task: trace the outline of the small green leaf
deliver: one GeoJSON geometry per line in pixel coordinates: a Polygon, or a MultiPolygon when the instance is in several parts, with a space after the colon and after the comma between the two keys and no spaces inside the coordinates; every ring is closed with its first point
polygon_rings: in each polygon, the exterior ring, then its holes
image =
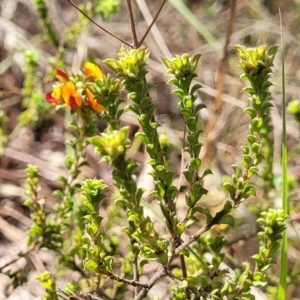
{"type": "Polygon", "coordinates": [[[100,250],[98,246],[96,245],[95,245],[91,247],[88,252],[89,252],[90,256],[95,258],[98,257],[98,256],[100,252],[100,250]]]}
{"type": "Polygon", "coordinates": [[[254,118],[251,122],[252,130],[257,133],[261,130],[263,123],[263,119],[261,118],[256,118],[258,117],[254,118]]]}
{"type": "MultiPolygon", "coordinates": [[[[193,85],[190,91],[190,95],[194,95],[196,91],[197,92],[202,86],[200,84],[196,84],[194,85],[193,85]]],[[[203,105],[202,108],[206,107],[207,106],[203,105]]]]}
{"type": "Polygon", "coordinates": [[[98,265],[96,261],[94,260],[86,260],[88,261],[84,262],[84,267],[89,270],[96,272],[98,272],[98,265]]]}
{"type": "Polygon", "coordinates": [[[187,222],[186,221],[185,227],[188,228],[190,227],[198,221],[198,219],[194,217],[190,217],[187,222]]]}
{"type": "Polygon", "coordinates": [[[234,227],[235,221],[234,217],[230,215],[226,215],[224,216],[219,220],[219,224],[227,224],[231,226],[232,227],[234,227]]]}
{"type": "Polygon", "coordinates": [[[204,179],[206,176],[211,175],[213,174],[211,170],[212,169],[206,169],[201,176],[201,179],[204,179]]]}
{"type": "Polygon", "coordinates": [[[248,169],[252,166],[253,162],[251,155],[243,155],[243,166],[248,169]]]}
{"type": "Polygon", "coordinates": [[[162,265],[166,265],[168,261],[168,257],[167,252],[165,252],[163,253],[158,255],[158,262],[162,264],[162,265]]]}
{"type": "Polygon", "coordinates": [[[172,92],[172,94],[176,95],[180,98],[183,99],[185,96],[184,91],[182,89],[178,88],[176,90],[175,88],[172,92]]]}
{"type": "Polygon", "coordinates": [[[164,180],[167,186],[171,186],[171,185],[173,181],[174,173],[169,171],[169,172],[166,173],[164,180]]]}
{"type": "Polygon", "coordinates": [[[189,213],[189,217],[191,217],[197,212],[201,213],[201,214],[205,215],[207,220],[206,221],[207,224],[211,223],[211,222],[213,218],[209,210],[200,206],[196,206],[191,209],[189,213]]]}
{"type": "Polygon", "coordinates": [[[92,236],[96,234],[98,230],[98,226],[95,224],[87,224],[86,227],[86,229],[89,235],[90,234],[92,236]]]}
{"type": "Polygon", "coordinates": [[[246,182],[245,181],[243,177],[240,177],[237,182],[237,185],[236,186],[238,190],[243,190],[246,182]]]}
{"type": "Polygon", "coordinates": [[[140,114],[139,120],[138,118],[139,122],[143,128],[148,128],[150,124],[150,120],[148,115],[144,114],[142,114],[141,116],[140,114]]]}
{"type": "Polygon", "coordinates": [[[247,186],[243,191],[243,196],[248,198],[250,195],[256,195],[256,189],[252,186],[247,186]]]}
{"type": "Polygon", "coordinates": [[[250,150],[249,147],[245,146],[241,146],[241,149],[243,153],[243,155],[249,155],[250,154],[250,150]]]}
{"type": "Polygon", "coordinates": [[[155,171],[157,175],[161,178],[164,178],[166,171],[164,166],[160,165],[158,165],[157,167],[156,165],[155,171]]]}
{"type": "Polygon", "coordinates": [[[262,160],[264,157],[262,154],[258,153],[254,159],[253,160],[253,165],[255,166],[259,164],[262,160]]]}
{"type": "Polygon", "coordinates": [[[149,261],[145,259],[144,259],[140,261],[139,266],[140,271],[141,273],[143,268],[147,263],[148,265],[149,261]]]}
{"type": "Polygon", "coordinates": [[[126,233],[129,237],[131,237],[133,233],[133,229],[129,227],[124,227],[122,230],[122,232],[126,233]]]}
{"type": "Polygon", "coordinates": [[[189,109],[190,108],[192,107],[193,103],[191,96],[184,96],[183,101],[183,105],[184,107],[189,109]]]}
{"type": "Polygon", "coordinates": [[[267,282],[265,281],[261,281],[257,280],[259,281],[253,281],[252,285],[253,283],[253,286],[258,287],[263,287],[267,285],[267,282]]]}
{"type": "Polygon", "coordinates": [[[247,139],[250,145],[251,145],[256,142],[256,139],[254,135],[247,135],[247,139]]]}
{"type": "Polygon", "coordinates": [[[225,188],[229,193],[231,199],[233,199],[234,198],[236,189],[235,188],[231,183],[230,181],[227,181],[223,183],[223,185],[225,188]]]}
{"type": "Polygon", "coordinates": [[[256,110],[252,107],[248,107],[244,109],[244,112],[248,114],[251,118],[252,119],[254,119],[257,115],[257,114],[256,110]]]}
{"type": "Polygon", "coordinates": [[[248,173],[247,175],[249,179],[258,172],[258,168],[254,166],[253,166],[249,168],[248,173]]]}
{"type": "Polygon", "coordinates": [[[190,170],[193,171],[198,171],[201,165],[201,159],[199,158],[192,158],[190,162],[190,170]]]}
{"type": "Polygon", "coordinates": [[[268,50],[268,55],[271,56],[275,56],[278,50],[279,46],[277,45],[273,45],[275,46],[271,46],[268,50]]]}
{"type": "Polygon", "coordinates": [[[261,147],[260,144],[256,143],[253,143],[251,146],[252,152],[256,154],[259,152],[261,147]]]}
{"type": "Polygon", "coordinates": [[[177,195],[178,191],[176,187],[174,186],[172,186],[168,188],[166,192],[166,195],[169,200],[170,201],[174,201],[174,200],[177,195]]]}
{"type": "Polygon", "coordinates": [[[158,193],[159,192],[154,190],[149,193],[149,197],[152,197],[158,200],[162,200],[162,198],[160,194],[158,193]]]}
{"type": "Polygon", "coordinates": [[[187,181],[191,184],[193,181],[193,176],[194,176],[193,172],[189,170],[185,170],[183,173],[187,181]]]}
{"type": "Polygon", "coordinates": [[[196,131],[196,124],[197,126],[196,118],[193,116],[190,117],[186,120],[187,124],[187,129],[188,127],[189,131],[193,132],[196,131]]]}
{"type": "Polygon", "coordinates": [[[125,111],[131,111],[137,115],[139,115],[140,111],[139,112],[139,107],[135,104],[130,104],[125,107],[125,111]]]}
{"type": "Polygon", "coordinates": [[[179,223],[176,225],[177,231],[177,233],[180,235],[184,233],[182,232],[184,232],[187,225],[183,223],[179,223]]]}
{"type": "Polygon", "coordinates": [[[265,279],[263,274],[260,272],[257,271],[253,273],[253,279],[256,281],[264,280],[265,279]]]}

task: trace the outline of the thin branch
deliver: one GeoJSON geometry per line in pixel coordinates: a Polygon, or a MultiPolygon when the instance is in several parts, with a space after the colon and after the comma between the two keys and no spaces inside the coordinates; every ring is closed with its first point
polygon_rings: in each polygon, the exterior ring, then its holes
{"type": "Polygon", "coordinates": [[[237,0],[232,0],[231,3],[230,14],[230,18],[228,28],[226,33],[226,37],[225,42],[223,49],[223,57],[219,63],[217,82],[217,89],[218,93],[216,98],[215,101],[215,106],[214,110],[215,115],[218,115],[222,106],[222,102],[221,97],[223,92],[224,86],[224,68],[228,63],[228,46],[230,42],[230,38],[233,32],[234,24],[236,13],[236,6],[237,0]]]}
{"type": "Polygon", "coordinates": [[[113,279],[116,281],[124,283],[128,285],[130,285],[134,287],[139,287],[147,289],[149,289],[149,283],[144,283],[137,280],[132,279],[134,280],[127,279],[123,277],[119,276],[119,275],[109,271],[105,270],[101,270],[100,273],[106,276],[111,279],[113,279]]]}
{"type": "MultiPolygon", "coordinates": [[[[153,37],[153,38],[161,52],[162,55],[167,57],[171,57],[172,55],[162,36],[160,31],[155,23],[152,27],[150,32],[153,37]]],[[[139,9],[142,14],[145,21],[147,25],[147,28],[152,24],[153,20],[153,18],[146,3],[146,0],[136,0],[136,4],[138,5],[139,9]]]]}
{"type": "Polygon", "coordinates": [[[110,31],[106,29],[102,26],[100,25],[96,22],[90,17],[82,10],[71,0],[66,0],[74,7],[89,20],[95,25],[103,31],[112,36],[121,42],[130,47],[133,48],[133,45],[129,43],[123,39],[119,37],[110,31]]]}
{"type": "MultiPolygon", "coordinates": [[[[134,255],[132,264],[133,268],[133,277],[135,281],[139,281],[139,276],[138,263],[138,259],[137,255],[134,255]]],[[[140,290],[140,288],[141,287],[137,286],[135,288],[135,297],[137,296],[140,290]]]]}
{"type": "Polygon", "coordinates": [[[180,253],[182,251],[185,249],[194,242],[201,236],[206,232],[212,228],[212,226],[219,224],[220,219],[225,215],[225,211],[223,210],[221,210],[221,211],[217,213],[210,223],[205,225],[202,227],[186,241],[184,242],[179,246],[175,249],[174,254],[170,258],[168,262],[168,267],[171,263],[180,253]]]}
{"type": "Polygon", "coordinates": [[[150,280],[147,285],[147,287],[142,288],[139,294],[138,295],[134,300],[140,300],[144,299],[147,295],[150,289],[161,279],[167,276],[168,274],[168,272],[166,268],[165,267],[161,267],[161,268],[157,270],[157,271],[150,280]]]}
{"type": "Polygon", "coordinates": [[[184,151],[186,144],[186,126],[184,126],[183,136],[182,141],[183,139],[183,144],[181,154],[181,159],[180,172],[179,179],[177,187],[177,193],[175,201],[175,204],[178,200],[180,191],[183,177],[184,163],[184,157],[185,151],[184,151]]]}
{"type": "Polygon", "coordinates": [[[128,15],[130,26],[131,33],[132,39],[133,48],[137,49],[139,46],[140,45],[137,39],[136,31],[135,26],[133,15],[131,3],[131,0],[126,0],[127,4],[127,9],[128,15]]]}
{"type": "Polygon", "coordinates": [[[225,43],[223,47],[223,56],[219,63],[217,76],[216,83],[216,88],[217,92],[214,103],[214,108],[213,115],[210,119],[205,129],[207,140],[206,138],[205,153],[202,158],[202,159],[211,153],[210,148],[215,140],[211,134],[217,123],[220,113],[222,106],[222,96],[224,88],[224,70],[228,63],[228,46],[234,29],[234,25],[236,16],[236,12],[237,0],[231,0],[230,13],[230,17],[226,34],[225,43]]]}
{"type": "Polygon", "coordinates": [[[149,26],[141,40],[140,39],[139,45],[141,45],[142,44],[149,33],[152,27],[155,23],[166,2],[166,0],[163,0],[163,2],[156,14],[152,21],[152,22],[149,26]]]}
{"type": "MultiPolygon", "coordinates": [[[[182,272],[182,276],[184,280],[187,278],[187,271],[185,261],[184,255],[180,255],[180,265],[182,272]]],[[[189,289],[187,287],[185,291],[186,293],[186,299],[190,300],[191,298],[191,294],[189,289]]]]}
{"type": "Polygon", "coordinates": [[[79,300],[91,299],[89,300],[111,300],[114,299],[107,295],[102,295],[103,298],[100,298],[89,293],[85,294],[77,292],[73,293],[70,296],[66,293],[60,289],[57,292],[58,296],[66,300],[74,299],[79,300]]]}
{"type": "Polygon", "coordinates": [[[35,249],[37,245],[35,244],[33,245],[27,249],[26,250],[26,251],[20,253],[13,259],[1,267],[0,268],[0,272],[7,267],[12,264],[16,262],[21,258],[25,256],[31,252],[31,251],[35,249]]]}
{"type": "Polygon", "coordinates": [[[102,273],[117,281],[125,283],[135,287],[139,286],[140,287],[147,288],[149,287],[149,283],[144,283],[134,280],[130,280],[122,277],[114,273],[106,272],[108,273],[102,273]]]}

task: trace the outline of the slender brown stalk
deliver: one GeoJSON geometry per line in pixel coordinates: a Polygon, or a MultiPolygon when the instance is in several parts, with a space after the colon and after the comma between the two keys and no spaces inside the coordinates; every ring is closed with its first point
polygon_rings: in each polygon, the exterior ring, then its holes
{"type": "Polygon", "coordinates": [[[81,9],[71,0],[67,0],[72,6],[82,14],[96,26],[119,41],[128,46],[135,49],[141,46],[145,39],[148,35],[151,29],[155,23],[163,8],[167,0],[163,0],[163,1],[160,7],[148,28],[143,36],[140,41],[138,41],[134,20],[131,2],[131,0],[126,0],[127,5],[127,9],[130,26],[131,33],[132,39],[132,44],[126,41],[112,32],[102,26],[96,22],[81,9]]]}
{"type": "Polygon", "coordinates": [[[180,192],[180,190],[182,182],[184,167],[184,151],[186,144],[186,126],[184,127],[183,136],[183,144],[181,154],[181,161],[180,170],[179,179],[177,187],[177,195],[175,200],[175,204],[177,202],[180,192]]]}
{"type": "MultiPolygon", "coordinates": [[[[183,279],[186,279],[187,277],[187,272],[185,260],[184,255],[180,255],[180,263],[182,274],[183,279]]],[[[185,292],[186,292],[186,299],[190,300],[191,298],[191,294],[189,289],[187,288],[185,292]]]]}
{"type": "MultiPolygon", "coordinates": [[[[132,262],[133,274],[133,281],[138,282],[140,276],[138,266],[138,254],[133,254],[132,262]]],[[[139,293],[140,289],[140,287],[139,286],[135,286],[134,293],[136,298],[139,293]]],[[[134,232],[136,229],[133,223],[131,222],[130,221],[130,226],[134,232]]],[[[136,240],[134,238],[130,238],[132,246],[133,246],[135,242],[136,244],[136,240]]]]}
{"type": "Polygon", "coordinates": [[[21,258],[26,256],[27,255],[39,245],[35,244],[34,244],[23,252],[19,253],[15,258],[5,264],[1,267],[0,268],[0,272],[7,267],[12,264],[16,262],[21,258]]]}
{"type": "Polygon", "coordinates": [[[215,111],[216,115],[220,110],[222,105],[222,102],[221,97],[223,92],[224,86],[224,66],[227,65],[228,59],[228,46],[230,42],[230,39],[234,29],[234,23],[236,15],[236,10],[237,0],[232,0],[231,3],[230,13],[230,17],[228,27],[226,34],[225,44],[223,50],[223,57],[221,61],[220,61],[218,74],[217,87],[218,94],[215,100],[215,111]]]}
{"type": "Polygon", "coordinates": [[[127,6],[128,17],[129,19],[131,33],[132,39],[133,48],[138,48],[140,44],[139,43],[137,38],[135,25],[133,15],[131,3],[131,0],[126,0],[127,6]]]}
{"type": "Polygon", "coordinates": [[[103,272],[103,274],[108,276],[108,277],[117,281],[120,282],[137,287],[137,286],[145,288],[149,288],[149,283],[143,283],[138,281],[132,280],[127,279],[120,276],[114,273],[107,272],[103,272]]]}
{"type": "Polygon", "coordinates": [[[147,286],[142,288],[140,292],[134,300],[140,300],[144,299],[147,295],[150,289],[160,280],[168,275],[167,269],[163,267],[157,270],[157,271],[150,280],[147,285],[147,286]]]}
{"type": "Polygon", "coordinates": [[[100,25],[96,22],[90,17],[82,10],[71,0],[66,0],[74,7],[89,20],[95,25],[103,31],[112,36],[124,44],[132,48],[134,48],[134,46],[123,39],[119,37],[110,31],[106,29],[102,26],[100,25]]]}
{"type": "Polygon", "coordinates": [[[235,17],[236,17],[236,10],[237,0],[231,0],[230,16],[225,42],[223,49],[223,56],[219,63],[217,76],[216,85],[217,94],[215,98],[214,105],[214,109],[212,117],[210,118],[205,130],[206,141],[204,157],[211,153],[210,148],[214,140],[210,135],[214,128],[217,122],[222,106],[222,95],[224,88],[224,71],[225,67],[228,63],[228,47],[232,33],[233,33],[235,17]]]}
{"type": "Polygon", "coordinates": [[[210,223],[205,225],[199,229],[196,233],[189,237],[189,239],[184,242],[179,246],[176,248],[174,252],[172,258],[171,256],[168,262],[168,267],[172,262],[180,253],[182,251],[197,240],[201,236],[215,225],[219,223],[219,221],[225,214],[224,210],[222,210],[216,214],[210,223]]]}
{"type": "MultiPolygon", "coordinates": [[[[211,229],[214,225],[218,224],[221,219],[225,214],[225,213],[224,209],[216,214],[210,223],[205,225],[199,229],[196,233],[189,237],[189,239],[178,246],[174,249],[173,254],[169,257],[168,262],[166,266],[163,266],[159,269],[157,271],[150,280],[149,282],[142,287],[139,293],[135,298],[135,300],[140,300],[145,298],[148,293],[148,292],[156,283],[156,282],[165,277],[169,275],[168,272],[169,269],[171,264],[174,260],[176,257],[180,256],[180,252],[187,248],[189,246],[193,243],[201,236],[206,232],[211,229]]],[[[133,283],[137,285],[142,286],[143,285],[139,282],[135,282],[134,280],[130,282],[133,283]]],[[[188,289],[185,291],[189,292],[188,289]]],[[[189,299],[191,298],[186,298],[189,299]]]]}
{"type": "Polygon", "coordinates": [[[143,45],[142,44],[149,33],[152,27],[155,23],[163,8],[166,2],[166,0],[163,0],[163,2],[160,7],[152,21],[152,22],[149,26],[141,40],[140,39],[139,45],[143,45]]]}

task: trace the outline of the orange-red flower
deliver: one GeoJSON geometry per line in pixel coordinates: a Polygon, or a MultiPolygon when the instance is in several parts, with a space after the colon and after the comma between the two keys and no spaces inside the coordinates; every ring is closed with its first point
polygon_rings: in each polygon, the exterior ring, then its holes
{"type": "Polygon", "coordinates": [[[95,80],[100,79],[105,77],[104,73],[102,71],[98,66],[90,62],[86,62],[84,65],[84,73],[86,77],[94,77],[95,80]]]}
{"type": "Polygon", "coordinates": [[[105,110],[104,106],[98,103],[91,91],[87,88],[86,91],[86,93],[88,101],[89,107],[95,111],[99,113],[103,112],[105,110]]]}
{"type": "Polygon", "coordinates": [[[57,103],[56,99],[52,97],[52,93],[46,93],[45,96],[46,101],[50,103],[55,105],[57,103]]]}
{"type": "MultiPolygon", "coordinates": [[[[48,93],[44,96],[48,102],[54,105],[64,104],[73,111],[85,104],[89,106],[93,110],[99,113],[103,112],[105,108],[96,100],[92,92],[87,88],[85,88],[86,96],[86,100],[84,104],[82,97],[82,90],[77,90],[74,82],[70,80],[69,76],[66,72],[62,70],[57,68],[55,70],[55,74],[59,82],[55,85],[54,85],[52,93],[48,93]]],[[[105,76],[101,69],[96,65],[90,62],[86,62],[84,65],[84,78],[82,79],[83,83],[90,78],[93,80],[97,80],[105,77],[105,76]]]]}
{"type": "Polygon", "coordinates": [[[69,81],[69,77],[67,73],[60,69],[56,68],[55,71],[56,76],[59,81],[63,83],[67,83],[65,82],[69,81]]]}
{"type": "Polygon", "coordinates": [[[75,86],[73,82],[69,81],[65,84],[64,84],[61,90],[61,96],[65,103],[67,107],[71,108],[73,111],[82,105],[82,100],[81,96],[77,91],[75,86]]]}

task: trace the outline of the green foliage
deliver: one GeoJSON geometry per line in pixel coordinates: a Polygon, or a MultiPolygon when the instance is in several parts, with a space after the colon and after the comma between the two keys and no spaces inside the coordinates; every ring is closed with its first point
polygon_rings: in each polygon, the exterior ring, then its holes
{"type": "Polygon", "coordinates": [[[187,54],[185,54],[172,59],[163,58],[164,63],[168,69],[167,74],[172,74],[172,76],[168,83],[176,86],[172,93],[180,98],[178,105],[178,107],[186,123],[185,128],[187,135],[187,142],[185,150],[190,156],[190,161],[184,170],[183,173],[190,186],[190,191],[186,195],[186,201],[187,211],[184,220],[185,221],[180,224],[189,227],[194,223],[198,221],[194,214],[201,212],[198,207],[195,208],[196,204],[200,201],[201,197],[207,193],[207,191],[204,187],[204,179],[207,175],[212,174],[210,170],[205,170],[201,176],[198,174],[201,167],[201,160],[199,157],[202,145],[199,141],[199,138],[202,132],[197,126],[199,117],[199,111],[206,107],[202,104],[194,105],[197,98],[196,93],[201,86],[199,85],[192,85],[192,80],[197,76],[196,69],[201,55],[196,55],[192,58],[187,54]]]}
{"type": "Polygon", "coordinates": [[[120,2],[117,0],[101,0],[103,1],[98,1],[98,5],[95,6],[95,12],[99,14],[100,14],[104,21],[108,21],[115,13],[119,12],[120,8],[120,2]]]}
{"type": "Polygon", "coordinates": [[[298,99],[294,99],[296,100],[293,100],[289,103],[288,108],[289,111],[293,116],[298,123],[300,123],[300,100],[298,99]]]}
{"type": "Polygon", "coordinates": [[[48,103],[44,101],[44,95],[40,91],[36,91],[36,87],[41,81],[41,75],[38,71],[38,67],[39,53],[29,50],[24,52],[24,70],[25,78],[23,87],[22,92],[24,97],[22,103],[25,109],[22,113],[19,118],[19,126],[23,127],[29,125],[35,124],[40,121],[40,117],[42,114],[45,118],[45,115],[49,115],[50,107],[48,103]]]}
{"type": "Polygon", "coordinates": [[[87,180],[82,188],[83,201],[83,205],[86,207],[88,214],[83,217],[86,221],[85,226],[85,233],[82,237],[83,244],[82,246],[86,252],[85,260],[83,261],[83,265],[85,269],[90,270],[96,273],[101,273],[108,274],[112,271],[112,267],[113,257],[108,254],[105,248],[104,240],[106,236],[105,232],[101,230],[101,223],[102,219],[98,214],[101,201],[105,198],[103,192],[107,187],[102,180],[87,180]]]}
{"type": "Polygon", "coordinates": [[[37,276],[36,275],[36,279],[40,281],[45,289],[46,291],[46,293],[42,299],[43,300],[57,300],[59,299],[56,292],[56,286],[55,281],[53,281],[51,274],[49,271],[44,271],[43,273],[37,276]]]}
{"type": "Polygon", "coordinates": [[[36,166],[32,165],[27,165],[27,186],[25,191],[28,199],[24,204],[31,210],[31,219],[33,220],[33,224],[30,229],[28,233],[29,238],[28,241],[28,246],[33,244],[35,245],[39,244],[41,248],[45,247],[49,249],[54,250],[60,249],[63,242],[63,237],[61,234],[61,230],[59,223],[53,221],[48,219],[49,211],[45,207],[45,199],[39,196],[39,192],[40,188],[39,184],[38,171],[36,166]]]}
{"type": "Polygon", "coordinates": [[[92,137],[90,140],[91,144],[95,146],[99,154],[103,156],[102,160],[109,163],[117,159],[124,154],[126,149],[130,144],[128,137],[128,127],[124,127],[118,131],[116,130],[112,131],[110,127],[101,136],[92,137]]]}
{"type": "MultiPolygon", "coordinates": [[[[91,112],[79,106],[73,110],[74,121],[71,125],[74,138],[70,144],[74,152],[66,157],[65,163],[70,174],[69,178],[61,177],[62,189],[55,193],[59,201],[55,208],[55,215],[58,222],[54,223],[38,198],[38,177],[36,168],[29,166],[27,195],[32,199],[26,202],[31,209],[34,224],[30,232],[30,244],[37,240],[44,247],[57,251],[61,265],[77,271],[81,268],[74,260],[75,253],[82,259],[82,274],[85,278],[90,272],[101,277],[114,279],[114,297],[118,297],[132,286],[134,287],[134,299],[143,299],[158,280],[165,277],[174,278],[181,284],[173,284],[171,299],[192,299],[196,296],[200,299],[253,299],[250,290],[250,286],[264,286],[267,281],[266,275],[272,261],[272,256],[278,249],[285,225],[286,216],[280,211],[273,210],[263,213],[258,221],[262,228],[258,236],[261,243],[260,251],[253,257],[256,263],[255,271],[251,271],[249,262],[245,262],[243,270],[237,271],[234,277],[221,267],[225,256],[223,249],[226,244],[224,235],[213,236],[205,240],[202,237],[204,233],[211,230],[214,225],[223,224],[234,226],[235,220],[229,213],[256,191],[249,181],[258,171],[258,166],[264,158],[261,152],[266,138],[262,130],[268,125],[270,95],[268,91],[270,69],[276,51],[272,48],[267,51],[265,46],[256,49],[247,49],[239,45],[237,48],[241,59],[240,65],[246,72],[244,76],[252,85],[246,89],[250,94],[249,107],[244,110],[251,118],[247,139],[248,145],[242,147],[243,155],[242,166],[234,165],[232,179],[223,184],[229,193],[230,199],[215,215],[200,205],[200,199],[208,192],[204,187],[205,177],[212,174],[210,169],[201,171],[201,160],[199,156],[202,145],[199,141],[202,131],[198,127],[199,111],[206,106],[196,103],[196,92],[201,86],[192,84],[196,74],[200,55],[190,56],[186,54],[172,58],[162,58],[168,69],[167,73],[171,75],[170,84],[174,85],[173,94],[179,97],[178,107],[185,121],[186,141],[184,150],[189,156],[189,161],[185,167],[183,173],[189,185],[186,194],[186,214],[180,218],[177,211],[176,200],[178,190],[173,183],[174,175],[167,164],[168,154],[161,142],[158,131],[159,124],[155,120],[154,114],[156,106],[152,104],[149,92],[152,86],[146,82],[148,50],[144,47],[127,51],[122,47],[118,59],[108,59],[104,61],[115,73],[115,77],[111,75],[89,81],[87,85],[93,96],[105,108],[101,113],[109,125],[101,135],[89,137],[93,131],[86,131],[91,112]],[[134,135],[141,140],[148,154],[155,189],[149,195],[157,201],[163,217],[162,221],[166,229],[164,236],[156,230],[154,221],[145,214],[143,203],[144,189],[137,186],[134,173],[138,164],[126,155],[131,145],[128,127],[121,127],[120,118],[125,111],[134,112],[142,130],[134,135]],[[80,169],[85,163],[84,156],[85,148],[90,142],[103,161],[112,167],[112,178],[117,191],[114,206],[122,208],[126,216],[122,231],[126,236],[111,235],[109,223],[101,213],[102,203],[106,198],[106,191],[108,187],[103,180],[89,179],[80,184],[76,182],[80,169]],[[144,265],[157,261],[161,266],[147,283],[139,281],[144,265]],[[206,218],[205,224],[184,242],[181,237],[187,230],[203,221],[199,216],[206,218]],[[121,94],[122,89],[126,90],[131,101],[124,109],[121,94]],[[200,246],[202,253],[211,253],[212,257],[211,262],[205,262],[197,253],[200,246]],[[127,254],[121,256],[120,242],[127,236],[127,254]],[[171,265],[179,257],[181,261],[180,269],[171,273],[171,265]],[[75,199],[81,185],[82,202],[75,206],[75,199]],[[73,241],[61,239],[64,234],[74,237],[73,241]],[[72,227],[76,229],[75,234],[70,231],[72,227]],[[59,241],[55,237],[61,237],[59,241]]],[[[52,283],[47,279],[46,295],[54,291],[52,283]]],[[[112,294],[110,288],[104,288],[102,293],[112,294]]]]}
{"type": "MultiPolygon", "coordinates": [[[[186,182],[184,213],[182,213],[177,202],[181,187],[175,181],[176,175],[169,165],[169,143],[166,136],[162,135],[155,114],[157,108],[149,95],[153,85],[147,82],[149,50],[144,46],[128,50],[122,46],[117,58],[107,58],[104,62],[112,73],[105,75],[99,67],[89,62],[85,64],[83,72],[75,74],[56,68],[54,72],[58,81],[45,97],[54,107],[68,109],[71,121],[67,128],[70,138],[65,159],[66,175],[60,176],[57,180],[61,187],[54,192],[56,205],[50,208],[45,205],[46,198],[42,196],[37,166],[27,165],[26,204],[30,211],[33,224],[28,232],[28,245],[48,251],[54,251],[57,257],[56,264],[57,273],[62,275],[69,270],[78,272],[80,276],[79,282],[67,282],[64,294],[71,297],[76,292],[88,290],[106,299],[144,299],[149,297],[149,291],[162,279],[172,282],[168,297],[172,299],[191,299],[222,300],[254,299],[250,287],[265,287],[268,281],[267,274],[280,245],[287,217],[283,211],[271,210],[263,212],[257,221],[260,227],[257,235],[260,243],[259,252],[253,256],[256,265],[251,269],[248,261],[231,272],[223,266],[227,241],[224,233],[215,234],[214,228],[217,224],[235,226],[234,210],[244,201],[257,193],[251,180],[259,174],[264,181],[266,194],[273,186],[272,156],[273,141],[270,135],[272,128],[270,113],[271,106],[270,77],[277,48],[264,46],[256,48],[236,47],[239,58],[239,66],[245,73],[240,77],[251,84],[243,90],[249,93],[248,106],[244,111],[250,117],[246,145],[242,146],[242,163],[233,165],[233,175],[223,184],[229,196],[216,211],[209,210],[201,201],[209,191],[205,184],[208,175],[212,176],[212,170],[203,168],[200,156],[202,145],[200,141],[203,129],[200,111],[206,107],[197,101],[197,94],[202,85],[194,84],[201,55],[185,54],[171,58],[163,57],[173,94],[179,98],[177,106],[184,123],[184,144],[183,151],[187,159],[182,171],[186,182]],[[147,155],[154,187],[148,195],[158,219],[145,210],[145,188],[137,184],[138,161],[129,153],[135,139],[139,140],[147,155]],[[108,186],[103,179],[84,179],[80,177],[83,167],[87,165],[86,150],[89,145],[94,146],[96,152],[111,171],[112,184],[108,186]],[[123,126],[121,120],[125,113],[134,115],[141,128],[133,137],[128,126],[123,126]],[[108,126],[100,133],[97,125],[99,114],[108,126]],[[151,274],[145,272],[146,266],[155,270],[151,274]],[[260,175],[259,166],[263,164],[264,168],[260,175]]],[[[37,122],[40,116],[50,113],[50,104],[44,101],[41,92],[33,92],[41,77],[38,71],[39,53],[28,51],[24,54],[25,62],[24,71],[26,75],[23,90],[25,111],[21,115],[20,124],[24,126],[37,122]]],[[[64,46],[58,39],[50,23],[46,1],[34,0],[46,34],[46,38],[58,51],[56,62],[50,62],[53,66],[62,65],[65,49],[81,31],[86,20],[83,16],[74,27],[69,29],[64,46]]],[[[80,7],[84,13],[99,14],[106,21],[119,9],[119,1],[99,1],[90,10],[87,5],[80,7]]],[[[48,270],[36,277],[45,289],[46,293],[43,299],[58,299],[58,288],[56,279],[48,270]]],[[[7,275],[11,277],[16,286],[23,283],[19,274],[8,271],[7,275]]],[[[0,112],[0,124],[6,123],[0,112]]],[[[292,112],[297,116],[293,107],[292,112]]]]}
{"type": "Polygon", "coordinates": [[[53,43],[54,46],[58,48],[59,47],[59,43],[56,32],[54,30],[52,25],[50,21],[48,8],[45,0],[33,0],[33,2],[40,17],[40,20],[44,29],[45,34],[44,36],[49,42],[53,43]]]}
{"type": "Polygon", "coordinates": [[[269,80],[274,58],[278,48],[275,46],[268,49],[266,45],[261,46],[257,48],[248,48],[238,45],[236,49],[240,59],[239,66],[245,73],[241,75],[241,78],[249,82],[250,86],[243,89],[250,94],[248,101],[250,105],[243,110],[250,116],[249,134],[247,135],[248,145],[242,146],[243,159],[242,160],[243,168],[237,165],[233,165],[234,172],[231,181],[226,181],[224,185],[233,201],[235,206],[237,206],[251,195],[256,193],[255,188],[250,183],[250,179],[259,172],[257,166],[264,158],[265,160],[264,169],[261,176],[264,180],[266,193],[274,184],[272,166],[273,165],[272,140],[269,136],[272,128],[270,114],[271,102],[271,95],[268,90],[271,85],[269,80]]]}

